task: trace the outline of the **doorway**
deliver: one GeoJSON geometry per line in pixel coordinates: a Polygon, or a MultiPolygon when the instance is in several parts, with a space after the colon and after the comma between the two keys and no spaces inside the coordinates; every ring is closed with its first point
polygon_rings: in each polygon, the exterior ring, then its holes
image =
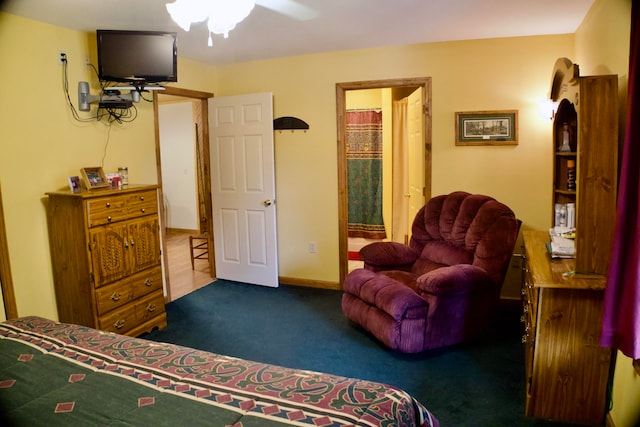
{"type": "MultiPolygon", "coordinates": [[[[421,188],[415,188],[410,183],[402,194],[396,194],[391,205],[398,205],[397,199],[403,200],[407,203],[406,216],[400,223],[410,221],[411,214],[415,215],[416,201],[421,204],[431,196],[431,78],[411,78],[409,79],[398,79],[344,83],[336,83],[336,100],[338,147],[339,241],[339,249],[340,283],[342,284],[349,270],[349,223],[348,178],[347,155],[347,92],[375,89],[392,89],[394,98],[401,98],[419,89],[418,108],[412,107],[421,117],[420,139],[417,143],[421,155],[416,157],[415,150],[416,143],[410,144],[407,148],[405,156],[418,165],[414,170],[418,170],[420,175],[417,180],[415,176],[407,176],[407,181],[421,181],[421,188]]],[[[397,237],[392,239],[398,241],[397,237]]]]}
{"type": "MultiPolygon", "coordinates": [[[[163,183],[162,170],[162,161],[160,144],[159,105],[163,99],[183,100],[193,102],[193,120],[195,124],[196,152],[200,153],[195,162],[197,176],[210,176],[209,151],[208,100],[213,97],[212,93],[191,90],[171,87],[165,87],[161,94],[153,90],[154,105],[157,178],[158,183],[163,183]]],[[[198,232],[206,235],[208,248],[207,260],[209,267],[209,274],[211,278],[215,278],[215,254],[213,248],[213,232],[210,228],[212,223],[211,212],[212,207],[210,185],[210,181],[206,179],[193,184],[197,186],[198,211],[198,232]]],[[[164,197],[162,185],[160,185],[159,194],[160,203],[159,208],[162,225],[160,230],[162,243],[162,252],[165,281],[165,300],[170,303],[173,299],[170,272],[172,259],[169,255],[168,242],[173,236],[168,236],[166,232],[164,197]]],[[[184,249],[184,256],[188,253],[188,245],[184,249]]]]}

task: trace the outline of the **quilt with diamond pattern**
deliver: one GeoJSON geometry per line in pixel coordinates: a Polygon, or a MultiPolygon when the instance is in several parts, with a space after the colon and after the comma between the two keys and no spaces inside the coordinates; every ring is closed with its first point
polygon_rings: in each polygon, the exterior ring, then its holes
{"type": "Polygon", "coordinates": [[[424,406],[400,389],[378,383],[259,363],[178,346],[104,332],[85,327],[57,322],[37,317],[25,317],[0,323],[0,425],[23,426],[207,426],[252,427],[309,426],[317,427],[376,426],[400,427],[405,426],[436,427],[439,423],[424,406]]]}

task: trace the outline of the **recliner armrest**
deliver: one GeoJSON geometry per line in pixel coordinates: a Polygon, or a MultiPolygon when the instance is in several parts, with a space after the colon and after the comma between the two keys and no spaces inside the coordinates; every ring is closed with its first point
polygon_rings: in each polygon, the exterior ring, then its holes
{"type": "Polygon", "coordinates": [[[476,266],[468,264],[459,264],[457,265],[444,267],[433,270],[420,276],[417,280],[418,293],[427,293],[433,295],[452,295],[470,293],[480,288],[487,289],[495,289],[496,285],[486,271],[476,266]]]}
{"type": "Polygon", "coordinates": [[[366,264],[377,267],[392,267],[412,265],[419,257],[420,253],[408,246],[397,242],[376,242],[365,246],[360,251],[360,257],[366,264]]]}

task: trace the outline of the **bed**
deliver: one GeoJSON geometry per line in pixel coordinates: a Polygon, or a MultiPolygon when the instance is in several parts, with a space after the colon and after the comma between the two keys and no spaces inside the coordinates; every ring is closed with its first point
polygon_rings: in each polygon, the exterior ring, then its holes
{"type": "Polygon", "coordinates": [[[55,425],[84,426],[219,426],[242,427],[319,426],[406,426],[437,427],[439,423],[424,406],[402,390],[389,385],[315,372],[292,369],[225,356],[165,343],[159,343],[35,317],[25,317],[0,323],[0,425],[51,426],[55,425]]]}

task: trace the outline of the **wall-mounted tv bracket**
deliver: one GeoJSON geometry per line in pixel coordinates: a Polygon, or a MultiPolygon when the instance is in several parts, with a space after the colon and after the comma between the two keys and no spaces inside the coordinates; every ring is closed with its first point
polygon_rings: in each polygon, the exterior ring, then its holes
{"type": "Polygon", "coordinates": [[[140,92],[150,90],[163,90],[162,86],[146,86],[142,87],[128,86],[117,86],[103,89],[102,93],[98,95],[91,95],[88,82],[84,81],[78,81],[78,102],[80,111],[89,111],[91,103],[98,103],[100,108],[130,108],[133,102],[139,103],[140,99],[140,92]],[[127,90],[129,93],[122,93],[127,90]]]}

